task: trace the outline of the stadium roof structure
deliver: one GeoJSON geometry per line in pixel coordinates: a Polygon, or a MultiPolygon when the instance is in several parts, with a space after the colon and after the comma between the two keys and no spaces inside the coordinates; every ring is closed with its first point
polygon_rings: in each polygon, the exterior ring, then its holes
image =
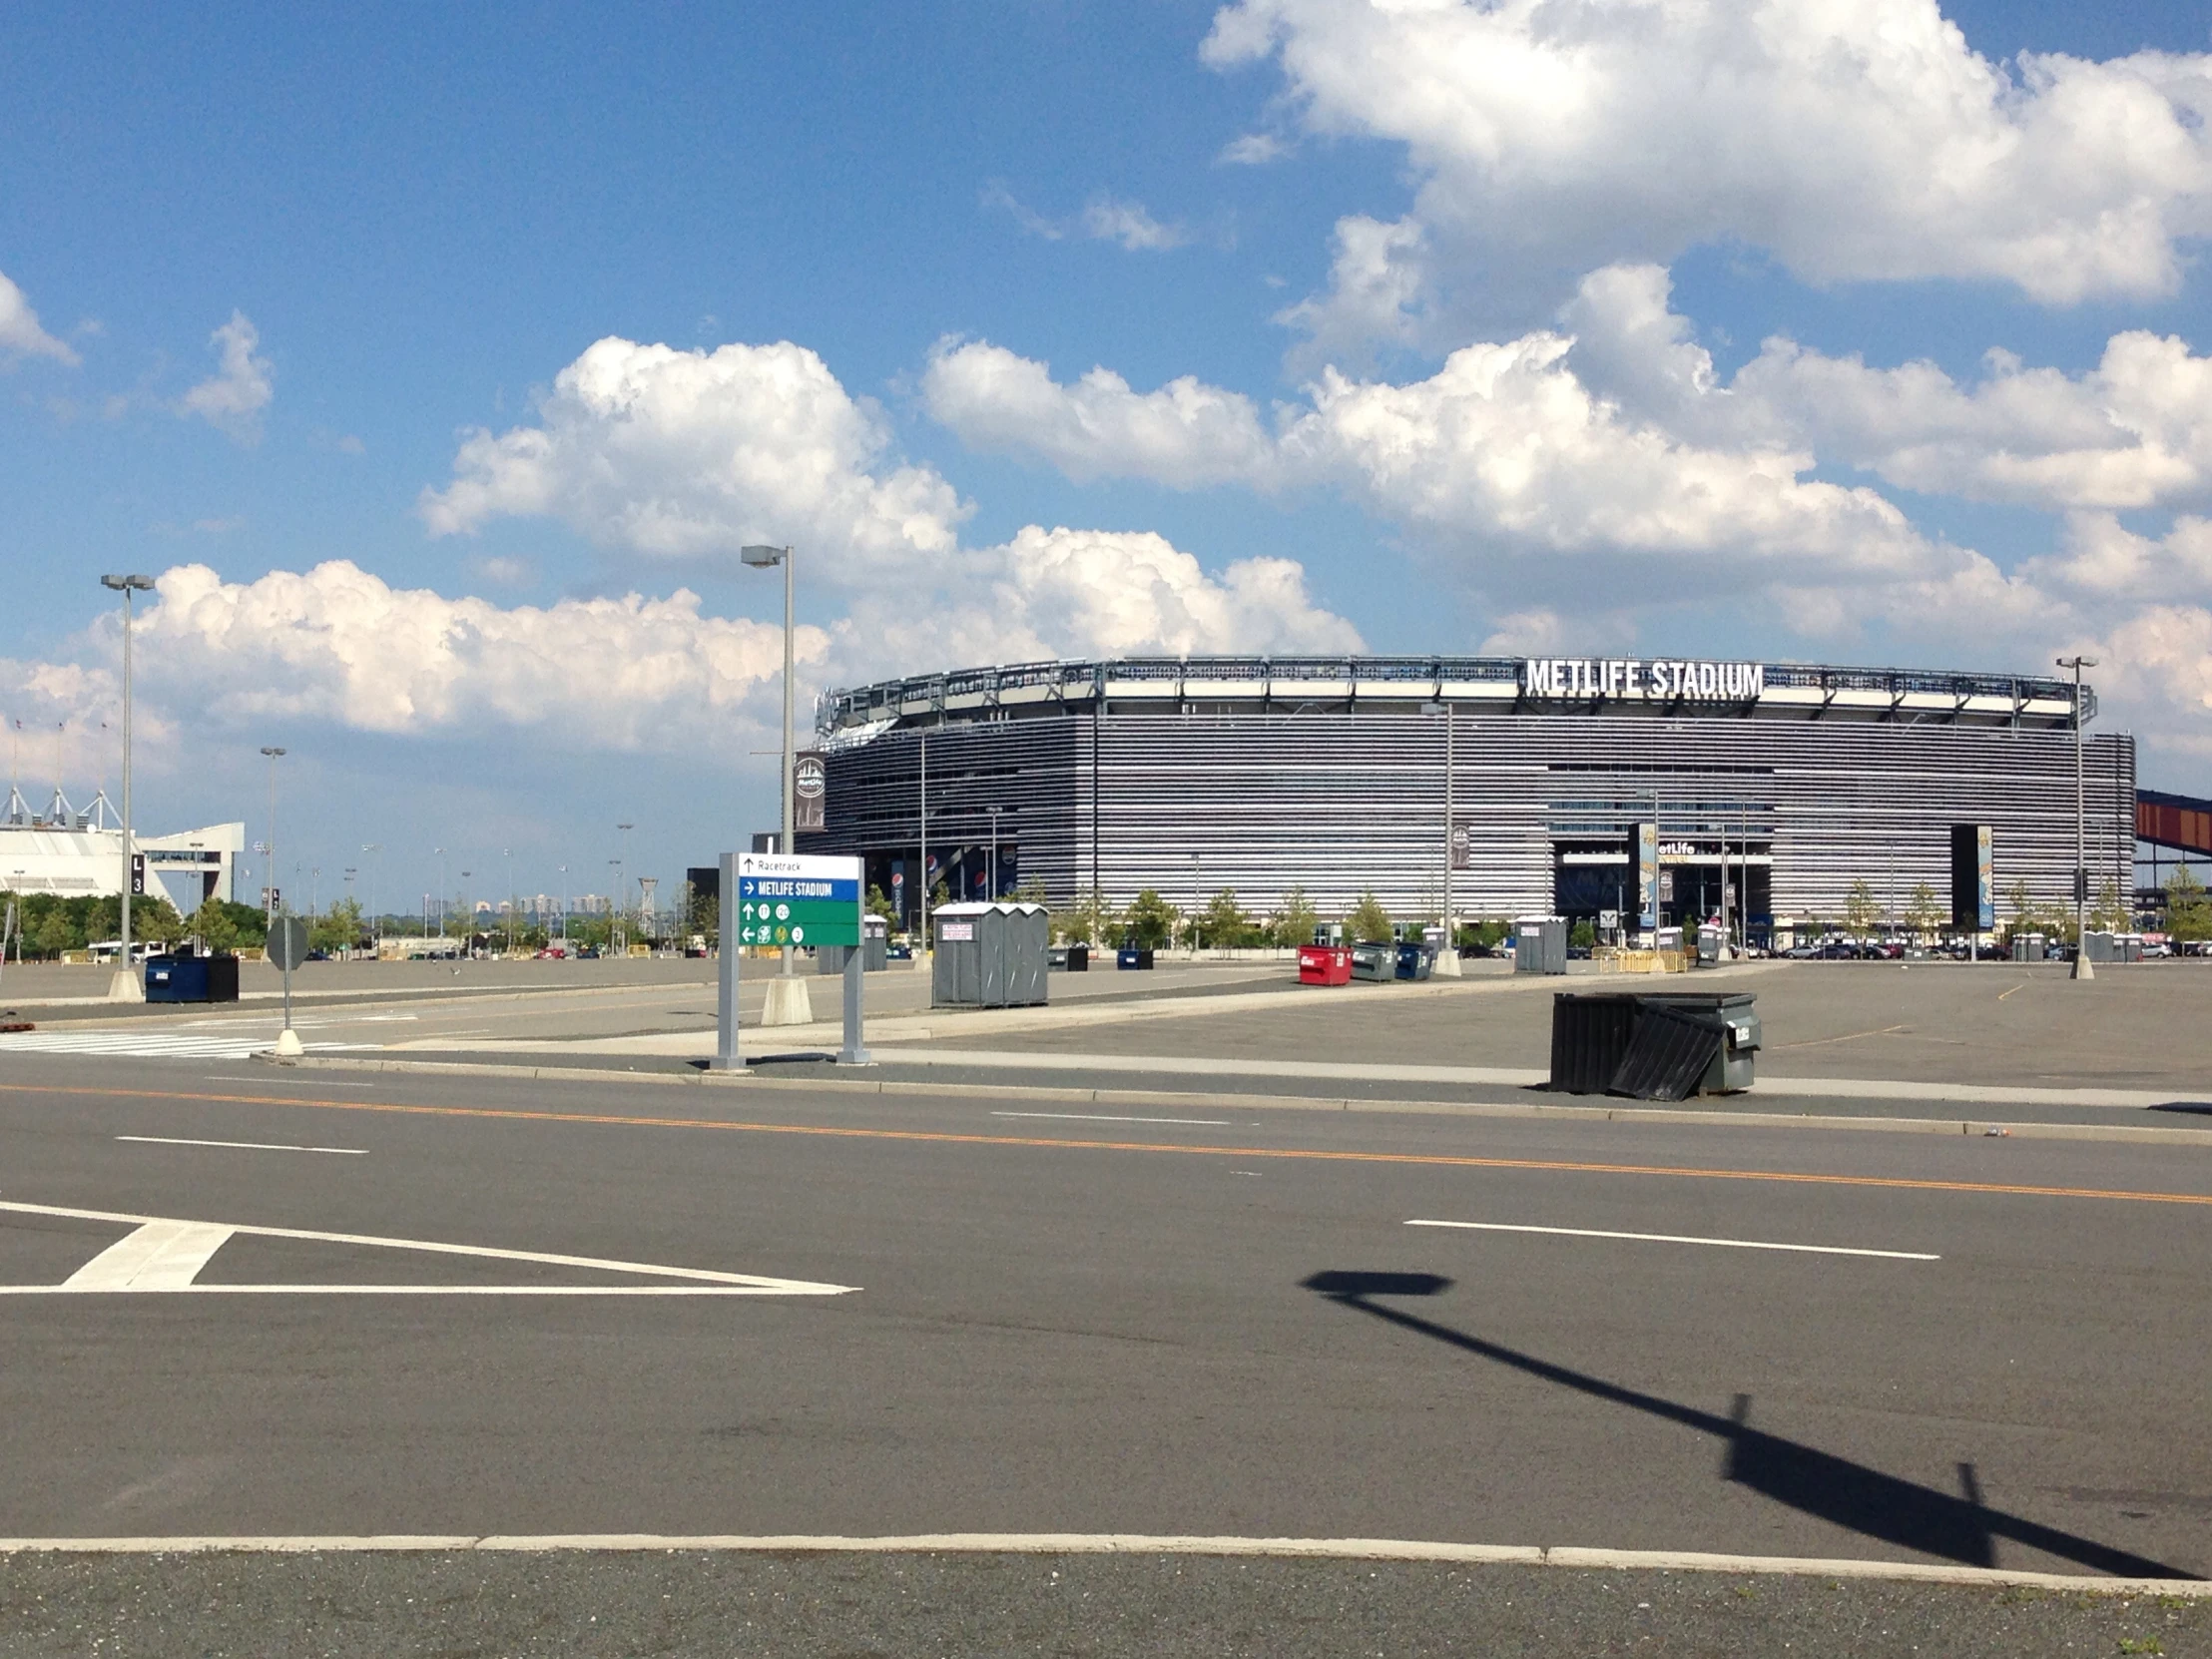
{"type": "MultiPolygon", "coordinates": [[[[817,728],[825,742],[841,747],[901,725],[1011,718],[1112,705],[1130,712],[1287,713],[1306,706],[1402,706],[1441,702],[1493,713],[1631,713],[1809,720],[1836,719],[2047,728],[2070,726],[2075,717],[2075,687],[2066,680],[1992,673],[1649,658],[1349,656],[1209,656],[1067,660],[956,670],[829,692],[817,701],[817,728]]],[[[2095,720],[2095,693],[2083,687],[2080,719],[2095,720]]]]}

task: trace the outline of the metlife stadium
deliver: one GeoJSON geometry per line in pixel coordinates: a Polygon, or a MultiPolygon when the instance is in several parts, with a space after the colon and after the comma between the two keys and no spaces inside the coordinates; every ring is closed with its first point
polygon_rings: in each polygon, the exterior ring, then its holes
{"type": "MultiPolygon", "coordinates": [[[[2094,697],[2052,678],[1775,663],[1605,658],[1240,657],[1038,663],[925,676],[831,693],[817,708],[828,782],[822,830],[801,837],[799,850],[855,853],[909,921],[924,837],[932,885],[972,898],[997,890],[1037,885],[1058,906],[1097,890],[1118,906],[1148,886],[1185,908],[1232,887],[1246,910],[1263,915],[1295,884],[1331,916],[1371,889],[1400,918],[1441,914],[1479,917],[1545,913],[1678,923],[1727,910],[1751,923],[1839,916],[1856,881],[1900,917],[1924,882],[1962,924],[2023,886],[2038,905],[2071,900],[2075,849],[2075,723],[2095,720],[2094,697]]],[[[2131,890],[2136,784],[2133,738],[2099,733],[2085,739],[2088,881],[2131,890]]]]}

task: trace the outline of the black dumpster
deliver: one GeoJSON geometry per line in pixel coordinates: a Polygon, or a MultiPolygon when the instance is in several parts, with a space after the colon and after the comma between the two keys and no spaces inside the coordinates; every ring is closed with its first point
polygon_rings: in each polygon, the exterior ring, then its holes
{"type": "Polygon", "coordinates": [[[239,960],[233,955],[198,955],[181,953],[147,958],[145,965],[145,990],[147,1002],[182,1003],[234,1002],[239,999],[239,960]]]}
{"type": "Polygon", "coordinates": [[[1126,945],[1117,950],[1116,965],[1118,970],[1148,970],[1154,967],[1154,949],[1126,945]]]}
{"type": "Polygon", "coordinates": [[[1761,1027],[1752,993],[1612,992],[1555,994],[1550,1089],[1581,1094],[1607,1093],[1654,1101],[1682,1100],[1698,1094],[1736,1092],[1753,1086],[1754,1057],[1761,1043],[1761,1027]]]}
{"type": "Polygon", "coordinates": [[[1087,972],[1089,948],[1087,944],[1078,943],[1051,947],[1048,957],[1048,966],[1052,971],[1087,972]]]}
{"type": "Polygon", "coordinates": [[[1422,943],[1407,942],[1397,945],[1394,965],[1395,977],[1401,980],[1422,980],[1431,977],[1434,959],[1422,943]]]}

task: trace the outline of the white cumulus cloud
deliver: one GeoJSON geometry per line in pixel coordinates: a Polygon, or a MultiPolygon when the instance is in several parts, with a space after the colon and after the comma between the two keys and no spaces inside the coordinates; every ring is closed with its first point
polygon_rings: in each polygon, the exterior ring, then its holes
{"type": "Polygon", "coordinates": [[[1098,366],[1066,387],[1052,381],[1049,366],[987,342],[945,339],[932,351],[921,386],[929,414],[976,450],[1033,452],[1076,479],[1116,476],[1145,477],[1182,489],[1228,481],[1253,481],[1272,464],[1273,440],[1251,399],[1183,376],[1154,391],[1136,394],[1119,374],[1098,366]]]}
{"type": "Polygon", "coordinates": [[[1299,315],[1327,347],[1450,330],[1450,313],[1487,288],[1513,289],[1621,260],[1669,260],[1690,247],[1735,241],[1765,250],[1809,281],[1942,277],[2001,280],[2044,302],[2171,291],[2179,277],[2178,242],[2212,232],[2212,57],[2147,51],[2103,62],[2027,53],[2009,68],[1982,58],[1929,0],[1240,0],[1219,12],[1202,55],[1217,67],[1272,60],[1285,78],[1289,108],[1315,134],[1377,138],[1404,146],[1419,185],[1400,223],[1346,222],[1333,288],[1299,315]]]}
{"type": "MultiPolygon", "coordinates": [[[[1242,561],[1212,574],[1193,556],[1146,532],[1027,527],[1002,544],[961,547],[956,528],[970,510],[933,468],[891,460],[888,427],[872,405],[851,396],[816,353],[789,343],[690,351],[605,338],[559,373],[534,425],[464,437],[450,487],[424,492],[420,511],[434,533],[470,532],[496,518],[542,516],[564,520],[615,554],[660,559],[729,555],[748,541],[798,546],[802,584],[839,589],[848,607],[826,673],[866,680],[917,669],[1095,651],[1234,651],[1357,640],[1351,625],[1314,605],[1297,564],[1267,559],[1242,561]]],[[[970,357],[947,345],[931,368],[928,396],[957,401],[963,381],[1002,372],[1032,379],[1021,360],[979,344],[970,357]]],[[[1191,411],[1207,426],[1236,418],[1226,404],[1219,414],[1191,411]]]]}
{"type": "Polygon", "coordinates": [[[259,436],[261,414],[274,398],[273,371],[269,361],[256,353],[261,339],[255,325],[243,312],[234,310],[232,318],[213,332],[209,341],[218,348],[218,369],[214,375],[190,388],[179,402],[179,413],[201,417],[241,440],[249,443],[259,436]]]}
{"type": "MultiPolygon", "coordinates": [[[[283,718],[396,736],[529,734],[561,747],[717,754],[732,764],[730,721],[767,711],[781,670],[781,626],[703,616],[697,595],[563,600],[551,606],[503,608],[480,599],[395,587],[339,559],[299,572],[275,571],[252,582],[230,583],[200,563],[174,567],[157,578],[159,601],[140,622],[139,669],[155,700],[185,698],[220,722],[283,718]]],[[[806,627],[796,641],[801,661],[819,663],[829,648],[823,631],[806,627]]]]}
{"type": "Polygon", "coordinates": [[[816,352],[788,342],[690,351],[610,337],[597,342],[559,372],[532,425],[465,435],[450,486],[421,494],[420,513],[433,534],[467,533],[500,516],[542,516],[560,519],[604,547],[659,558],[729,557],[747,543],[799,544],[810,577],[853,584],[914,557],[949,553],[968,509],[934,470],[889,460],[889,434],[878,410],[850,396],[816,352]]]}
{"type": "Polygon", "coordinates": [[[45,357],[74,366],[80,360],[77,352],[44,329],[21,288],[4,274],[0,272],[0,361],[25,357],[45,357]]]}

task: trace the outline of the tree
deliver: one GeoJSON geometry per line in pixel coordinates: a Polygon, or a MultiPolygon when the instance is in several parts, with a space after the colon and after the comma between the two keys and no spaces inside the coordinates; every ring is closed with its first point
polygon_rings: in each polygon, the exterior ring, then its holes
{"type": "Polygon", "coordinates": [[[2212,900],[2203,884],[2184,866],[2176,870],[2166,883],[2166,930],[2170,938],[2184,943],[2212,938],[2212,900]]]}
{"type": "Polygon", "coordinates": [[[1570,946],[1581,948],[1593,948],[1597,942],[1595,923],[1587,918],[1575,922],[1570,930],[1569,941],[1570,946]]]}
{"type": "Polygon", "coordinates": [[[2036,930],[2037,918],[2035,906],[2025,879],[2015,878],[2006,895],[2006,900],[2012,912],[2012,919],[2008,928],[2008,935],[2022,934],[2036,930]]]}
{"type": "Polygon", "coordinates": [[[1119,936],[1119,923],[1116,911],[1106,899],[1102,890],[1094,887],[1076,906],[1053,917],[1052,926],[1056,935],[1066,941],[1104,946],[1110,940],[1119,936]]]}
{"type": "MultiPolygon", "coordinates": [[[[878,884],[870,883],[867,887],[864,902],[864,909],[868,914],[881,916],[893,921],[897,919],[889,897],[878,884]]],[[[694,927],[691,931],[703,931],[694,927]]]]}
{"type": "Polygon", "coordinates": [[[42,955],[59,958],[64,951],[78,947],[84,941],[75,938],[66,913],[60,906],[50,906],[34,927],[27,929],[32,949],[42,955]]]}
{"type": "Polygon", "coordinates": [[[1267,925],[1270,937],[1275,944],[1294,948],[1312,944],[1320,921],[1319,913],[1303,885],[1295,884],[1285,892],[1267,925]]]}
{"type": "Polygon", "coordinates": [[[1253,929],[1252,917],[1240,907],[1234,889],[1225,887],[1217,892],[1206,908],[1196,919],[1194,946],[1201,941],[1211,942],[1216,948],[1232,948],[1244,945],[1253,929]]]}
{"type": "Polygon", "coordinates": [[[1942,914],[1936,892],[1928,882],[1924,881],[1916,886],[1910,898],[1906,919],[1909,928],[1917,935],[1932,934],[1941,924],[1942,914]]]}
{"type": "Polygon", "coordinates": [[[1862,878],[1854,881],[1848,892],[1845,907],[1845,928],[1856,937],[1863,939],[1873,931],[1880,916],[1880,907],[1867,881],[1862,878]]]}
{"type": "Polygon", "coordinates": [[[1136,948],[1158,949],[1172,938],[1178,914],[1155,889],[1149,887],[1140,891],[1123,918],[1123,933],[1136,948]]]}
{"type": "Polygon", "coordinates": [[[1372,890],[1364,890],[1358,902],[1346,919],[1347,932],[1357,942],[1389,942],[1392,938],[1390,917],[1372,890]]]}
{"type": "Polygon", "coordinates": [[[2107,875],[2089,912],[2089,924],[2092,929],[2116,933],[2128,931],[2132,924],[2132,916],[2128,907],[2122,900],[2116,878],[2107,875]]]}
{"type": "Polygon", "coordinates": [[[309,942],[313,948],[328,951],[347,951],[358,945],[365,931],[359,903],[350,895],[335,903],[309,925],[309,942]]]}

